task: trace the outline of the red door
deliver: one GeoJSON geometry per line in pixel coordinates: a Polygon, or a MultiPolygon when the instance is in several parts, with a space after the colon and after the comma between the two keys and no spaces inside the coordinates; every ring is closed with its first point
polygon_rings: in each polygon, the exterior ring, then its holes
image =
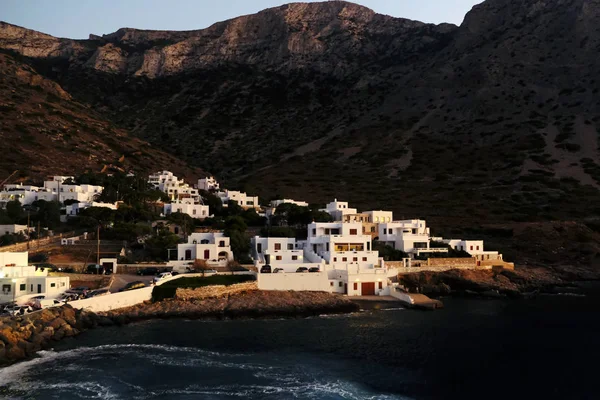
{"type": "Polygon", "coordinates": [[[366,296],[371,295],[375,295],[375,282],[362,282],[361,287],[361,295],[366,296]]]}
{"type": "Polygon", "coordinates": [[[210,250],[204,250],[204,259],[206,260],[210,259],[210,250]]]}

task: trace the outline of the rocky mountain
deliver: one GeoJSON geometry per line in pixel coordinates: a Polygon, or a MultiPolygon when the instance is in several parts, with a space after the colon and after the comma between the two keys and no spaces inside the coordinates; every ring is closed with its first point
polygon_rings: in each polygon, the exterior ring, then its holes
{"type": "Polygon", "coordinates": [[[585,218],[599,214],[600,178],[598,127],[600,120],[599,80],[600,0],[488,0],[472,9],[460,26],[427,24],[377,14],[371,10],[348,2],[294,3],[215,24],[208,28],[189,32],[148,31],[126,28],[104,36],[91,35],[88,40],[61,39],[0,22],[0,49],[63,91],[74,102],[115,126],[221,178],[229,187],[238,186],[266,197],[285,195],[320,203],[335,197],[347,199],[360,207],[395,209],[398,216],[423,217],[450,223],[585,218]]]}

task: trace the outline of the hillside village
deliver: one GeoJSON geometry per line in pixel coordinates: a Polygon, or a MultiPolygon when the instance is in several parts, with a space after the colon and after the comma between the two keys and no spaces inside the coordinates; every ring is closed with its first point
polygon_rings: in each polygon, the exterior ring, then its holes
{"type": "MultiPolygon", "coordinates": [[[[92,245],[83,266],[89,261],[114,260],[114,265],[137,265],[146,262],[162,265],[172,271],[187,273],[210,269],[216,271],[255,271],[259,290],[323,291],[354,296],[388,295],[399,274],[423,270],[441,270],[459,268],[512,268],[513,264],[504,261],[500,252],[484,249],[484,241],[435,237],[424,219],[396,220],[392,212],[381,210],[360,211],[337,199],[324,206],[314,205],[302,200],[282,199],[262,200],[250,194],[223,188],[214,177],[204,177],[191,184],[165,170],[157,172],[146,178],[131,174],[109,175],[53,176],[41,185],[5,184],[0,193],[0,242],[5,250],[24,241],[31,254],[27,262],[18,254],[18,263],[7,261],[6,266],[27,267],[31,263],[47,261],[44,252],[29,246],[31,240],[68,234],[60,241],[65,254],[88,240],[92,245]],[[120,243],[110,255],[100,249],[100,244],[120,243]]],[[[20,291],[7,272],[2,278],[6,280],[5,298],[20,291]]],[[[19,273],[20,277],[44,275],[44,268],[19,273]]],[[[29,295],[43,293],[36,285],[20,287],[29,295]]]]}

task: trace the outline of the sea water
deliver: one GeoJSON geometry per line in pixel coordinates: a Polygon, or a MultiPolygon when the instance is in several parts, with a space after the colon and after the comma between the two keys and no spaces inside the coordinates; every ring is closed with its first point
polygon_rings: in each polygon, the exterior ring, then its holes
{"type": "Polygon", "coordinates": [[[38,357],[0,370],[0,397],[14,399],[521,399],[551,399],[600,398],[596,383],[600,331],[599,298],[593,288],[585,296],[543,296],[530,300],[504,300],[444,299],[446,309],[430,312],[400,309],[370,310],[352,314],[303,319],[215,321],[161,320],[93,330],[56,344],[54,349],[40,352],[38,357]]]}

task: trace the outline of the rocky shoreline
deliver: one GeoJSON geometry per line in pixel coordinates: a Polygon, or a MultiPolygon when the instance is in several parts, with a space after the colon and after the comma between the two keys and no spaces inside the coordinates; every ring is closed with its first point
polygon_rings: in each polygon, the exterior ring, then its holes
{"type": "Polygon", "coordinates": [[[514,270],[493,271],[489,270],[452,270],[441,272],[432,272],[426,271],[403,275],[399,276],[399,282],[411,292],[424,294],[431,297],[448,296],[504,297],[513,298],[526,298],[542,293],[555,293],[572,286],[576,282],[600,280],[600,271],[585,267],[565,266],[554,266],[552,267],[518,267],[514,270]]]}
{"type": "Polygon", "coordinates": [[[269,292],[256,290],[238,294],[197,300],[186,300],[169,299],[158,302],[149,302],[105,313],[96,313],[75,309],[68,305],[46,309],[20,317],[6,317],[0,319],[0,366],[5,366],[34,356],[38,351],[51,347],[53,343],[67,337],[75,336],[87,330],[102,326],[120,325],[144,320],[174,318],[210,319],[265,318],[301,318],[325,314],[358,312],[359,306],[346,298],[322,292],[269,292]]]}

